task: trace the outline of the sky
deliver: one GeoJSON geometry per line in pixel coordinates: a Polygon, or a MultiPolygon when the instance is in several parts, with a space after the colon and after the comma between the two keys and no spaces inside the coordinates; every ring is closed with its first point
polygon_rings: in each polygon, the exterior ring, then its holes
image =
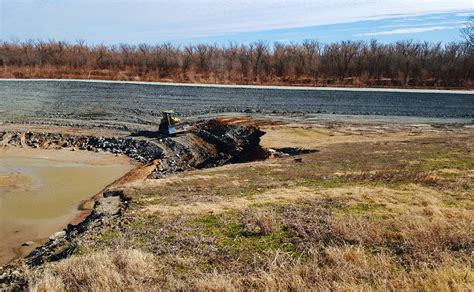
{"type": "Polygon", "coordinates": [[[382,42],[390,42],[403,39],[449,42],[460,39],[459,29],[463,26],[469,16],[474,14],[474,0],[285,0],[112,0],[0,0],[0,39],[21,41],[29,39],[57,40],[73,42],[83,40],[89,44],[147,43],[152,44],[167,42],[178,45],[205,43],[227,44],[231,41],[242,43],[248,43],[260,40],[285,43],[300,42],[305,39],[315,39],[326,43],[344,40],[367,40],[376,39],[382,42]]]}

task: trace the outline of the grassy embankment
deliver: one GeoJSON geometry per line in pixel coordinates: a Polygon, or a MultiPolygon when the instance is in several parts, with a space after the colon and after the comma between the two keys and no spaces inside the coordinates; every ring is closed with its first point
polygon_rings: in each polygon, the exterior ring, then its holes
{"type": "Polygon", "coordinates": [[[73,258],[47,265],[42,271],[31,272],[31,284],[38,289],[109,288],[119,285],[137,289],[160,287],[164,289],[224,289],[228,290],[254,288],[264,290],[285,289],[424,289],[429,290],[470,289],[474,286],[473,259],[473,187],[474,163],[472,130],[441,131],[435,134],[412,136],[408,133],[393,132],[365,134],[354,132],[346,135],[333,130],[276,128],[263,139],[266,146],[296,146],[300,144],[320,151],[302,156],[303,160],[300,164],[290,157],[184,173],[162,180],[150,181],[134,186],[135,198],[119,227],[85,239],[73,258]]]}

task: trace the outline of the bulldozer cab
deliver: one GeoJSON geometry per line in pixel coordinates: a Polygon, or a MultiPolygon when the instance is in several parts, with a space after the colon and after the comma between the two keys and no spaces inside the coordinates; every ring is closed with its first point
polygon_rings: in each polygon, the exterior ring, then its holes
{"type": "Polygon", "coordinates": [[[169,126],[170,125],[174,125],[179,123],[180,121],[176,114],[173,110],[166,110],[162,112],[162,122],[167,122],[169,126]]]}

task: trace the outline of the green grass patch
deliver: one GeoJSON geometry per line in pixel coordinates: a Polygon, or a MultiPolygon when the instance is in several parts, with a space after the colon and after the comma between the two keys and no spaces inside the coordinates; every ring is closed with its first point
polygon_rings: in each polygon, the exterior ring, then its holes
{"type": "Polygon", "coordinates": [[[296,181],[296,185],[301,187],[320,188],[334,188],[341,187],[350,182],[342,177],[323,178],[317,177],[312,178],[308,177],[309,178],[298,179],[300,180],[296,181]]]}
{"type": "Polygon", "coordinates": [[[84,255],[89,254],[95,251],[93,249],[80,245],[76,247],[73,254],[76,255],[84,255]]]}
{"type": "Polygon", "coordinates": [[[282,250],[296,256],[297,252],[294,246],[289,241],[291,236],[289,232],[281,228],[267,235],[244,235],[243,230],[242,215],[229,212],[224,214],[207,216],[198,218],[190,223],[206,235],[216,240],[219,249],[231,255],[242,259],[254,257],[255,253],[259,253],[271,250],[282,250]]]}
{"type": "Polygon", "coordinates": [[[100,234],[100,240],[105,241],[110,241],[114,240],[119,237],[121,235],[119,231],[111,229],[105,231],[100,234]]]}
{"type": "Polygon", "coordinates": [[[350,205],[345,208],[344,208],[340,211],[344,214],[351,215],[361,215],[370,213],[374,213],[374,212],[383,210],[386,207],[382,204],[370,202],[360,202],[355,204],[350,205]]]}
{"type": "Polygon", "coordinates": [[[429,153],[426,153],[421,161],[421,164],[423,168],[430,171],[442,169],[462,169],[460,170],[469,169],[474,169],[474,156],[472,153],[464,151],[458,151],[440,150],[429,153]]]}

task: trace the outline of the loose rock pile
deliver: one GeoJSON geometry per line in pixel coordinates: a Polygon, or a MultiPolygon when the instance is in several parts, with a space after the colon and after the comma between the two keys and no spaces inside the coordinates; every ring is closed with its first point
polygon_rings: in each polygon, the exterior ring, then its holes
{"type": "Polygon", "coordinates": [[[260,137],[265,133],[254,127],[227,125],[214,120],[199,123],[194,132],[176,137],[165,137],[158,135],[154,138],[144,137],[111,137],[75,135],[53,133],[13,132],[0,132],[1,145],[12,145],[46,149],[69,148],[73,150],[85,150],[99,152],[103,151],[119,155],[126,155],[141,163],[149,163],[157,159],[162,161],[153,177],[160,177],[159,173],[162,174],[179,171],[191,168],[202,168],[250,160],[261,157],[263,153],[259,145],[260,137]]]}
{"type": "MultiPolygon", "coordinates": [[[[80,135],[53,134],[51,133],[36,133],[28,132],[24,134],[26,145],[35,148],[68,148],[98,152],[103,151],[115,154],[124,154],[140,162],[147,163],[155,159],[159,159],[163,157],[163,150],[160,146],[155,144],[151,141],[129,137],[92,137],[80,135]]],[[[15,133],[8,144],[20,144],[22,133],[15,133]]]]}

